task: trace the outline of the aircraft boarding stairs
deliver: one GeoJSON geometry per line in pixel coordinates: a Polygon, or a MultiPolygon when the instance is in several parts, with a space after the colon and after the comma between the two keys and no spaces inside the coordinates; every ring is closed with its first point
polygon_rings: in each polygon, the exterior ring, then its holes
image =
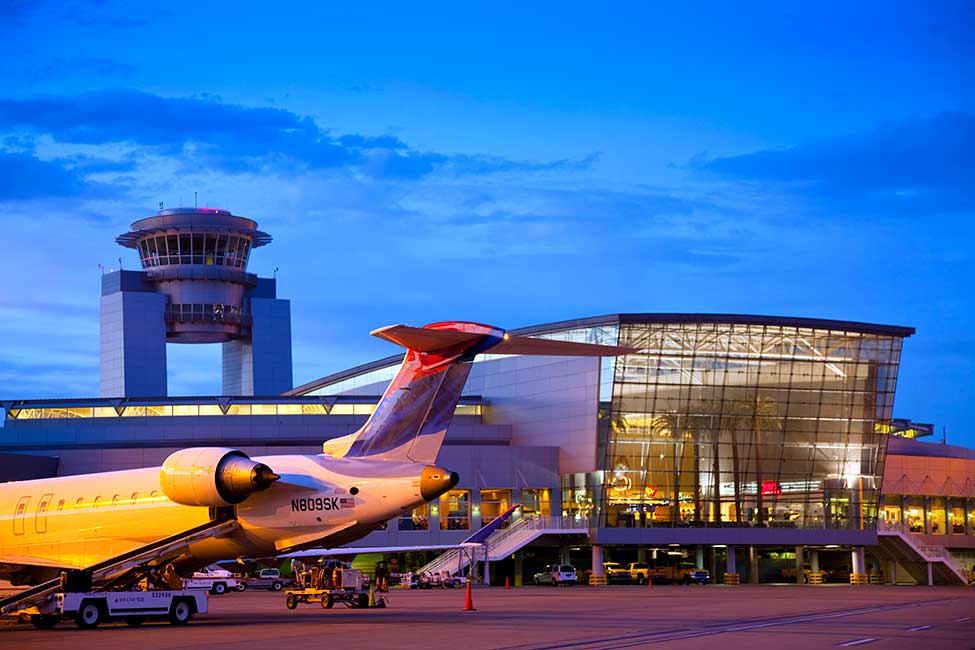
{"type": "Polygon", "coordinates": [[[884,529],[883,524],[878,531],[878,541],[881,550],[888,560],[894,560],[906,569],[919,584],[967,584],[969,580],[968,572],[946,547],[923,544],[917,536],[905,530],[898,524],[893,524],[884,529]]]}
{"type": "MultiPolygon", "coordinates": [[[[236,520],[221,520],[210,522],[132,550],[86,568],[91,573],[92,591],[100,591],[115,587],[125,587],[138,581],[151,569],[161,567],[184,554],[191,544],[213,537],[223,536],[237,529],[239,525],[236,520]]],[[[62,590],[60,578],[55,578],[0,600],[0,614],[12,614],[43,602],[54,594],[62,590]]]]}
{"type": "Polygon", "coordinates": [[[435,574],[445,571],[452,575],[460,574],[471,562],[484,560],[497,561],[507,557],[543,535],[552,534],[589,534],[587,521],[562,517],[525,516],[512,523],[509,527],[500,529],[491,534],[482,546],[463,546],[447,551],[426,565],[419,569],[419,573],[427,572],[435,574]]]}

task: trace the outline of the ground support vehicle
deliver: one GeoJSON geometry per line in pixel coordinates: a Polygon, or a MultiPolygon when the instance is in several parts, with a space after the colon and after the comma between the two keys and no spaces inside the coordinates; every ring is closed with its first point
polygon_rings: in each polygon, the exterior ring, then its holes
{"type": "Polygon", "coordinates": [[[58,592],[53,601],[30,608],[26,613],[33,625],[39,629],[50,629],[63,619],[73,619],[78,628],[92,629],[105,622],[121,620],[131,626],[139,626],[149,618],[166,619],[174,625],[187,624],[194,614],[206,614],[208,607],[208,595],[198,591],[175,590],[167,591],[58,592]]]}
{"type": "Polygon", "coordinates": [[[239,591],[246,589],[246,585],[242,588],[243,583],[230,572],[225,570],[209,568],[203,571],[194,573],[191,578],[184,580],[184,589],[193,590],[206,590],[213,595],[221,595],[232,589],[239,591]]]}
{"type": "MultiPolygon", "coordinates": [[[[369,606],[369,591],[365,589],[346,589],[340,588],[322,589],[309,588],[305,589],[289,589],[285,592],[286,596],[286,608],[295,609],[300,604],[317,604],[326,609],[332,608],[335,603],[342,603],[349,607],[356,608],[365,608],[369,606]]],[[[386,599],[382,596],[375,596],[375,608],[386,608],[386,599]]]]}
{"type": "MultiPolygon", "coordinates": [[[[324,608],[329,609],[338,601],[349,607],[364,608],[369,606],[369,579],[358,570],[351,569],[349,564],[332,561],[323,566],[313,566],[301,572],[298,587],[287,589],[285,602],[288,609],[294,609],[301,603],[318,603],[324,608]]],[[[375,598],[375,607],[386,607],[386,600],[380,596],[375,598]]]]}

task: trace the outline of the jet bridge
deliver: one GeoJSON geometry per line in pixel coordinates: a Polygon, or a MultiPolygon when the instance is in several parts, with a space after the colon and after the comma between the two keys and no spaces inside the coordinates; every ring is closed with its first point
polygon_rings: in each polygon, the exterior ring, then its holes
{"type": "MultiPolygon", "coordinates": [[[[163,566],[183,555],[191,544],[210,538],[224,536],[238,529],[240,524],[234,519],[212,521],[172,536],[154,542],[100,562],[83,570],[91,574],[92,591],[97,591],[124,588],[135,583],[151,570],[163,566]]],[[[14,614],[46,602],[58,592],[63,591],[60,578],[56,578],[0,600],[0,614],[14,614]]]]}

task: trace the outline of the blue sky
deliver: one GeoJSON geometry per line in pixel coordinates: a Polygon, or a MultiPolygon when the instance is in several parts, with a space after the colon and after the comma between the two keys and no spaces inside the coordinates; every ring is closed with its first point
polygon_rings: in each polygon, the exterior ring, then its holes
{"type": "MultiPolygon", "coordinates": [[[[515,3],[342,6],[288,4],[270,15],[266,4],[7,0],[0,7],[0,209],[6,233],[0,244],[0,272],[8,280],[0,304],[0,397],[84,396],[97,394],[99,265],[136,267],[135,255],[112,241],[133,220],[194,199],[256,219],[276,240],[253,255],[250,269],[263,275],[278,267],[279,294],[292,300],[296,384],[395,351],[366,333],[379,325],[465,318],[510,327],[612,312],[726,312],[820,317],[915,326],[919,332],[906,343],[894,415],[947,426],[949,441],[974,445],[973,218],[975,211],[975,14],[970,3],[831,3],[813,8],[772,2],[741,5],[515,3]]],[[[170,394],[212,394],[219,391],[219,349],[170,345],[170,394]]]]}

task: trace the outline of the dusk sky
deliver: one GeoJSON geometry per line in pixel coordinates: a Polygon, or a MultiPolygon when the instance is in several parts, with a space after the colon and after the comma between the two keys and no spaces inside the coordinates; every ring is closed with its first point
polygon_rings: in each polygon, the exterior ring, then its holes
{"type": "MultiPolygon", "coordinates": [[[[627,4],[573,3],[395,4],[339,8],[330,3],[150,2],[0,0],[0,274],[0,397],[21,399],[98,395],[99,266],[138,268],[137,255],[113,242],[132,222],[165,207],[209,205],[255,219],[275,242],[254,252],[249,271],[278,277],[278,295],[292,300],[295,385],[398,351],[367,333],[380,325],[462,319],[509,328],[614,312],[718,312],[829,318],[917,327],[905,346],[893,415],[947,427],[948,442],[975,445],[975,225],[975,5],[969,2],[627,4]]],[[[170,395],[210,395],[220,393],[220,346],[169,346],[170,395]]]]}

